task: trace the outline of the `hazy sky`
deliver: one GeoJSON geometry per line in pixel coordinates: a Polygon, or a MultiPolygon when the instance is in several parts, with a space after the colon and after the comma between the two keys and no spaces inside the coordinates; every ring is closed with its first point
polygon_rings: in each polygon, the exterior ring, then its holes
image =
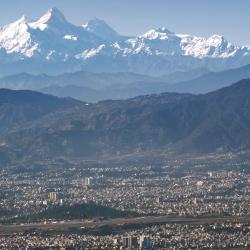
{"type": "Polygon", "coordinates": [[[19,18],[22,14],[35,19],[39,17],[51,7],[57,7],[64,13],[68,20],[76,24],[83,24],[89,19],[96,17],[104,20],[120,33],[128,35],[141,34],[151,28],[164,26],[177,33],[185,33],[203,36],[209,36],[213,34],[222,34],[229,40],[238,44],[250,44],[250,0],[2,0],[0,3],[0,24],[1,26],[19,18]]]}

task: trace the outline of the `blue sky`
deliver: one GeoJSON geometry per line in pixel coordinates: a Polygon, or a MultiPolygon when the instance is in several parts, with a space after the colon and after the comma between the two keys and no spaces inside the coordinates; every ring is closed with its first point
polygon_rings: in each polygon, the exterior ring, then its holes
{"type": "Polygon", "coordinates": [[[151,28],[164,26],[173,31],[180,33],[185,33],[203,36],[209,36],[213,34],[222,34],[229,40],[238,44],[250,44],[250,30],[249,26],[250,22],[250,0],[8,0],[0,1],[0,24],[1,26],[17,19],[24,14],[31,18],[35,19],[39,17],[51,7],[57,7],[64,13],[68,20],[76,24],[83,24],[89,19],[96,17],[104,20],[117,30],[119,33],[128,35],[141,34],[151,28]]]}

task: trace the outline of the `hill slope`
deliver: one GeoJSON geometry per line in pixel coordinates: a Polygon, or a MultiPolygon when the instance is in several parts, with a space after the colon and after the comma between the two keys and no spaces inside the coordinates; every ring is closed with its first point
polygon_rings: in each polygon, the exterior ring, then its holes
{"type": "Polygon", "coordinates": [[[95,104],[84,105],[80,103],[79,105],[43,115],[34,120],[28,121],[9,133],[1,136],[1,143],[0,152],[11,152],[13,159],[43,159],[59,157],[86,159],[96,159],[114,156],[123,156],[127,154],[139,154],[147,152],[204,153],[210,152],[250,149],[250,80],[243,80],[238,83],[226,88],[204,95],[164,94],[143,96],[121,101],[106,101],[95,104]]]}
{"type": "Polygon", "coordinates": [[[249,79],[250,77],[250,65],[247,65],[242,67],[234,69],[218,72],[210,72],[199,77],[198,78],[187,81],[180,82],[172,85],[171,86],[167,86],[165,90],[173,92],[190,93],[196,94],[199,93],[207,93],[230,85],[234,83],[243,79],[249,79]]]}
{"type": "Polygon", "coordinates": [[[34,121],[39,118],[45,115],[76,106],[82,103],[78,101],[73,99],[67,98],[60,98],[54,97],[50,95],[43,94],[31,91],[25,91],[23,90],[17,91],[6,89],[0,89],[0,134],[4,134],[8,131],[14,129],[18,129],[18,127],[25,123],[34,121]]]}
{"type": "Polygon", "coordinates": [[[219,72],[208,72],[203,69],[196,70],[188,72],[177,72],[173,74],[160,77],[154,77],[126,72],[112,73],[94,73],[81,71],[54,76],[44,75],[33,75],[25,73],[0,78],[0,87],[15,89],[29,89],[39,91],[47,94],[51,94],[60,97],[70,97],[88,102],[94,102],[102,100],[113,99],[115,100],[131,98],[137,96],[166,92],[185,93],[190,93],[194,94],[207,93],[230,85],[242,79],[246,79],[250,78],[250,65],[249,65],[238,68],[219,72]],[[183,82],[175,82],[180,80],[183,82]]]}

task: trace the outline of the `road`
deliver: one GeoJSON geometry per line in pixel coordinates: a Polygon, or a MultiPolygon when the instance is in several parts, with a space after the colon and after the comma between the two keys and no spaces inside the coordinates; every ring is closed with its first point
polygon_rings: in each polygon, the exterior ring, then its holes
{"type": "Polygon", "coordinates": [[[241,223],[246,222],[250,222],[250,216],[240,217],[220,217],[216,216],[210,217],[180,217],[158,216],[145,216],[147,217],[125,218],[118,218],[105,220],[101,221],[79,220],[62,221],[45,223],[33,223],[29,224],[9,225],[0,225],[0,235],[6,235],[10,234],[23,232],[27,230],[34,229],[45,231],[48,230],[54,230],[60,232],[64,232],[70,230],[70,228],[94,228],[98,229],[98,228],[107,226],[130,225],[146,224],[169,223],[192,224],[209,224],[215,222],[222,222],[227,221],[241,223]]]}

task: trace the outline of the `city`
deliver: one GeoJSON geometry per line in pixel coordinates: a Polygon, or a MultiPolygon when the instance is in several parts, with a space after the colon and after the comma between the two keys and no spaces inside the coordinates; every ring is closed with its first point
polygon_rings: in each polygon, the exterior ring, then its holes
{"type": "Polygon", "coordinates": [[[0,3],[0,250],[250,250],[250,44],[249,39],[250,1],[242,0],[184,0],[37,0],[7,0],[0,3]]]}
{"type": "MultiPolygon", "coordinates": [[[[81,168],[74,166],[57,170],[52,168],[45,171],[36,170],[32,172],[19,171],[16,167],[1,171],[0,185],[1,195],[1,229],[0,246],[12,245],[14,249],[21,245],[25,249],[32,249],[36,247],[50,247],[70,249],[70,247],[82,249],[176,249],[197,248],[201,249],[231,247],[250,247],[250,175],[247,167],[231,170],[226,169],[214,170],[210,166],[200,162],[184,171],[182,170],[188,162],[177,160],[162,166],[157,165],[116,167],[95,167],[81,168]],[[86,214],[81,218],[74,217],[74,211],[69,218],[71,209],[80,204],[94,204],[114,209],[116,211],[131,212],[128,216],[111,212],[110,214],[93,216],[86,214]],[[66,214],[55,215],[60,207],[66,209],[66,214]],[[13,228],[15,234],[7,234],[11,223],[13,228]]],[[[245,161],[234,165],[243,165],[249,163],[245,161]]]]}

